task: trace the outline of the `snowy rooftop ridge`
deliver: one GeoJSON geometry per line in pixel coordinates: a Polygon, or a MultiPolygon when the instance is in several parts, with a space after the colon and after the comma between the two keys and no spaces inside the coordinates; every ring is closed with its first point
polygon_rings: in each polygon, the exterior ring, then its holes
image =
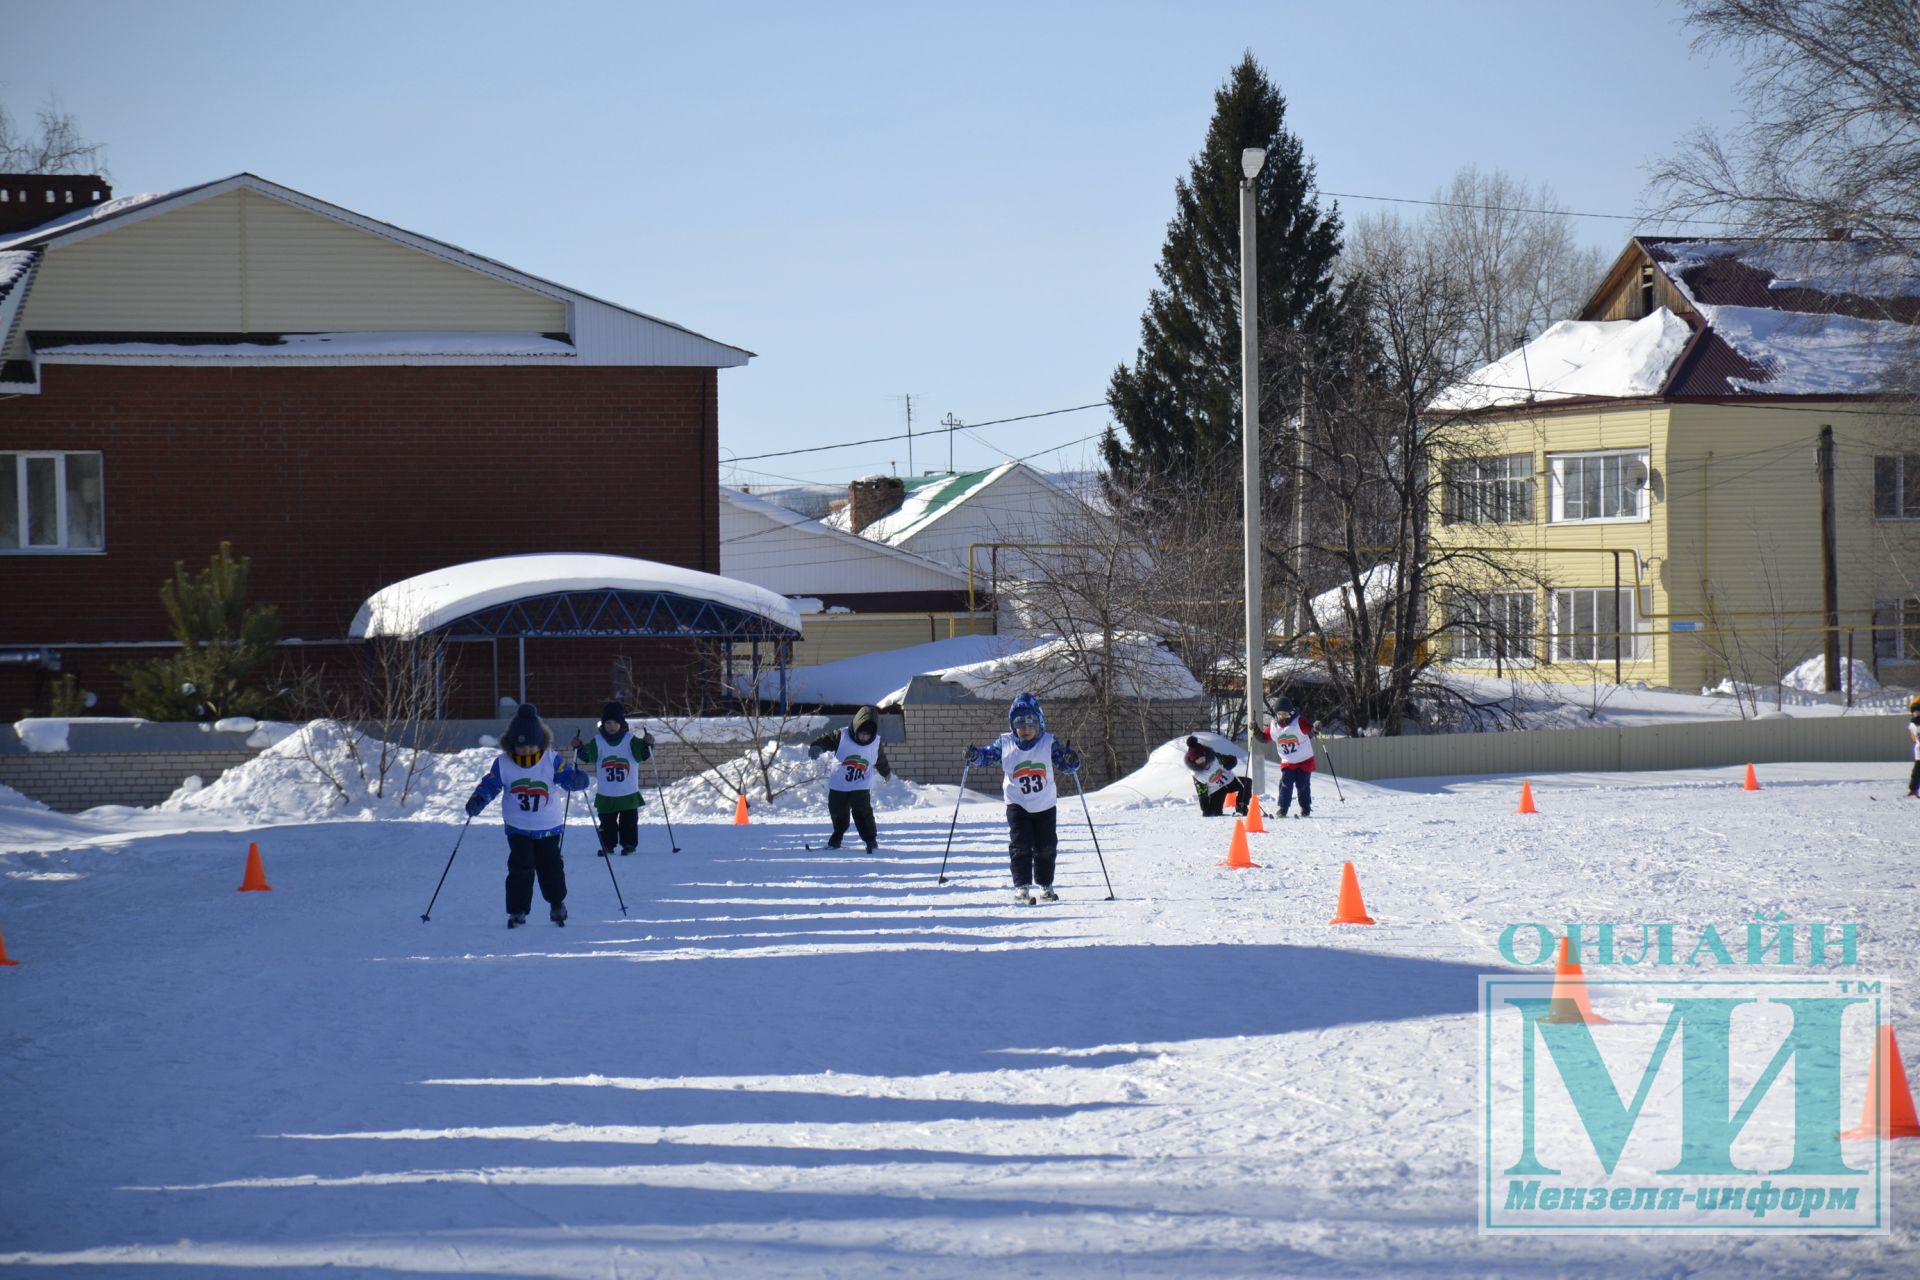
{"type": "Polygon", "coordinates": [[[1541,401],[1591,397],[1628,398],[1657,395],[1691,335],[1688,324],[1663,307],[1636,321],[1559,321],[1521,348],[1486,366],[1437,395],[1428,408],[1436,412],[1461,412],[1541,401]]]}
{"type": "Polygon", "coordinates": [[[36,347],[36,355],[49,363],[303,362],[355,357],[416,358],[504,358],[575,359],[579,353],[570,343],[530,332],[432,331],[364,331],[276,335],[271,341],[244,343],[85,342],[36,347]]]}

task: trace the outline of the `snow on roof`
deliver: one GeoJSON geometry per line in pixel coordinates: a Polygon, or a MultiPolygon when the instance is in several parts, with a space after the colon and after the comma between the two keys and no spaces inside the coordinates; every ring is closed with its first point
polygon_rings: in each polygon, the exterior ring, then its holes
{"type": "MultiPolygon", "coordinates": [[[[860,537],[875,541],[897,543],[920,531],[976,494],[985,489],[1022,464],[1011,461],[986,470],[929,477],[905,477],[906,495],[902,504],[892,512],[873,521],[858,533],[860,537]]],[[[843,530],[851,530],[851,508],[841,508],[822,522],[843,530]]]]}
{"type": "Polygon", "coordinates": [[[36,243],[124,213],[152,202],[184,194],[199,188],[190,187],[170,192],[144,193],[118,197],[69,212],[41,223],[0,236],[0,251],[24,243],[36,243]]]}
{"type": "Polygon", "coordinates": [[[538,553],[476,561],[435,570],[389,585],[370,597],[356,614],[348,634],[355,638],[418,636],[479,611],[518,600],[561,593],[606,590],[656,592],[709,601],[739,609],[798,632],[802,626],[797,613],[783,597],[759,587],[717,575],[643,559],[590,553],[538,553]]]}
{"type": "Polygon", "coordinates": [[[31,250],[0,250],[0,298],[4,298],[9,290],[24,276],[35,260],[37,254],[31,250]]]}
{"type": "MultiPolygon", "coordinates": [[[[792,701],[804,704],[851,705],[871,704],[877,706],[896,701],[915,676],[941,672],[1003,656],[1018,643],[1004,635],[959,636],[907,647],[855,656],[833,662],[787,668],[787,694],[792,701]]],[[[777,697],[777,689],[762,692],[762,697],[777,697]]],[[[774,671],[763,673],[763,680],[776,678],[774,671]]],[[[744,691],[748,677],[739,680],[744,691]]]]}
{"type": "MultiPolygon", "coordinates": [[[[1083,669],[1088,655],[1100,648],[1099,638],[1054,636],[1012,653],[939,671],[921,673],[961,687],[981,699],[1011,698],[1022,692],[1031,692],[1042,698],[1076,699],[1090,696],[1095,692],[1083,669]]],[[[1135,633],[1116,634],[1111,647],[1116,659],[1115,695],[1131,699],[1183,699],[1204,697],[1204,690],[1184,663],[1159,637],[1135,633]]],[[[901,701],[908,691],[903,687],[883,700],[880,706],[901,701]]]]}
{"type": "MultiPolygon", "coordinates": [[[[956,584],[966,583],[967,575],[949,565],[934,561],[884,542],[875,542],[847,532],[844,520],[837,524],[830,520],[815,520],[765,498],[722,485],[719,492],[723,501],[777,523],[786,531],[843,542],[849,539],[858,539],[858,550],[849,550],[848,554],[857,555],[867,552],[898,558],[915,566],[953,579],[956,584]]],[[[724,539],[721,547],[723,563],[730,551],[724,539]]]]}
{"type": "MultiPolygon", "coordinates": [[[[1312,597],[1308,603],[1309,610],[1322,628],[1330,630],[1346,628],[1353,600],[1353,584],[1347,582],[1312,597]]],[[[1367,611],[1376,611],[1392,599],[1397,590],[1397,567],[1390,563],[1383,563],[1366,570],[1362,575],[1361,590],[1367,611]]]]}
{"type": "Polygon", "coordinates": [[[1920,335],[1913,326],[1893,321],[1760,308],[1700,304],[1699,309],[1715,334],[1738,354],[1768,374],[1763,380],[1730,376],[1725,380],[1733,390],[1784,395],[1871,395],[1880,389],[1889,370],[1915,354],[1920,335]]]}
{"type": "Polygon", "coordinates": [[[1581,397],[1630,398],[1658,394],[1692,332],[1686,323],[1663,307],[1636,321],[1559,321],[1547,329],[1540,337],[1446,389],[1429,404],[1435,412],[1462,412],[1498,406],[1581,397]]]}
{"type": "Polygon", "coordinates": [[[273,340],[254,343],[85,342],[36,347],[36,356],[52,363],[174,363],[186,361],[213,363],[308,362],[349,357],[386,357],[397,361],[414,358],[463,358],[574,359],[578,353],[570,343],[529,332],[424,331],[364,331],[277,335],[273,340]]]}

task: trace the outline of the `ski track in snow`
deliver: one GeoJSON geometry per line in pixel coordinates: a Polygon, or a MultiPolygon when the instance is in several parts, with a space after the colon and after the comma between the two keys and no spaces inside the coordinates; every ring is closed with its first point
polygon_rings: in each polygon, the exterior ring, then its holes
{"type": "MultiPolygon", "coordinates": [[[[1513,921],[1676,921],[1680,938],[1783,910],[1792,921],[1863,922],[1860,974],[1890,978],[1892,1021],[1913,1031],[1915,806],[1895,800],[1905,767],[1770,765],[1760,794],[1739,791],[1740,771],[1533,777],[1539,816],[1514,816],[1518,778],[1332,785],[1317,779],[1316,814],[1251,837],[1256,871],[1221,870],[1231,824],[1200,819],[1191,803],[1092,803],[1117,900],[1110,903],[1077,801],[1061,807],[1061,903],[1010,905],[999,805],[964,803],[944,887],[935,883],[951,810],[882,811],[880,854],[816,851],[823,823],[675,821],[678,856],[653,816],[637,856],[613,859],[627,916],[579,818],[569,844],[569,928],[504,929],[498,823],[468,831],[428,924],[419,921],[459,829],[447,821],[320,822],[250,828],[242,815],[0,810],[0,930],[20,967],[0,970],[0,1273],[109,1277],[212,1276],[815,1277],[1691,1276],[1914,1275],[1920,1267],[1908,1206],[1920,1142],[1892,1146],[1894,1229],[1882,1238],[1630,1235],[1521,1238],[1477,1235],[1478,1067],[1475,974],[1507,968],[1495,944],[1513,921]],[[1355,861],[1375,928],[1329,928],[1341,863],[1355,861]],[[236,894],[248,840],[260,841],[272,894],[236,894]]],[[[1591,967],[1596,1004],[1633,1011],[1591,967]]]]}

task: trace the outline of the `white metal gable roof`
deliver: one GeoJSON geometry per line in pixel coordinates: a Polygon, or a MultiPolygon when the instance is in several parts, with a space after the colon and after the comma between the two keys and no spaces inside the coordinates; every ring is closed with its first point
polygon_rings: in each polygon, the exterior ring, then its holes
{"type": "Polygon", "coordinates": [[[243,188],[565,304],[578,364],[719,367],[744,366],[754,353],[712,339],[668,321],[618,305],[516,269],[494,259],[348,210],[246,172],[227,178],[166,193],[118,198],[65,216],[0,241],[0,250],[70,244],[243,188]]]}
{"type": "Polygon", "coordinates": [[[855,535],[758,497],[722,486],[721,572],[789,594],[855,593],[879,591],[950,590],[966,585],[966,574],[952,567],[887,544],[855,535]],[[728,534],[729,523],[754,523],[760,527],[744,533],[728,534]]]}

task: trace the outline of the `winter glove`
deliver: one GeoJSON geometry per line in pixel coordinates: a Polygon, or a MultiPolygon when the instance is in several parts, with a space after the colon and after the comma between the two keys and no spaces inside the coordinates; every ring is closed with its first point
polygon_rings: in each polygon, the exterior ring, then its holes
{"type": "Polygon", "coordinates": [[[807,755],[810,760],[817,760],[822,754],[822,748],[815,746],[811,746],[808,750],[807,755]]]}
{"type": "Polygon", "coordinates": [[[470,796],[465,805],[465,810],[469,818],[476,817],[485,809],[487,801],[478,791],[470,796]]]}
{"type": "Polygon", "coordinates": [[[1068,772],[1077,774],[1081,766],[1081,759],[1070,740],[1064,747],[1061,754],[1060,767],[1068,772]]]}
{"type": "Polygon", "coordinates": [[[972,767],[984,764],[987,758],[985,750],[978,746],[971,746],[966,750],[965,761],[967,766],[972,767]]]}
{"type": "Polygon", "coordinates": [[[1197,797],[1202,800],[1206,800],[1211,793],[1205,783],[1196,780],[1194,784],[1197,797]]]}

